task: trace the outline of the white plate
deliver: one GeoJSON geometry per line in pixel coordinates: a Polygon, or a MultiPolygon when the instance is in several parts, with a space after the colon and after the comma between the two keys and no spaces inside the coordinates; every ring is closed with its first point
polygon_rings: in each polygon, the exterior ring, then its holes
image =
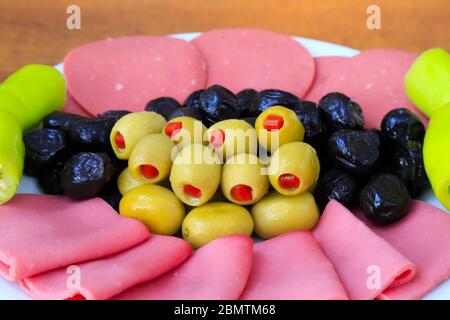
{"type": "MultiPolygon", "coordinates": [[[[350,57],[356,55],[359,51],[351,48],[317,40],[298,37],[292,37],[305,46],[313,56],[317,57],[322,56],[345,56],[350,57]]],[[[31,299],[21,290],[17,284],[9,282],[0,277],[0,300],[17,299],[26,300],[24,299],[31,299]]],[[[450,279],[449,279],[424,297],[424,299],[450,299],[450,279]]],[[[20,193],[41,193],[34,178],[24,177],[18,191],[20,193]]],[[[445,210],[435,197],[431,190],[423,195],[422,200],[427,202],[444,210],[445,210]]],[[[172,37],[182,39],[189,41],[198,36],[201,33],[184,33],[180,34],[172,35],[172,37]]],[[[58,70],[62,71],[62,64],[55,66],[58,70]]]]}

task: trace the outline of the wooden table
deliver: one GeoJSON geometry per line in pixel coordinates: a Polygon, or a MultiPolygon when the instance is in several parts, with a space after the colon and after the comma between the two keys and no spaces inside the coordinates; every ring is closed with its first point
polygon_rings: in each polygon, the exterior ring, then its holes
{"type": "Polygon", "coordinates": [[[161,35],[175,33],[206,30],[219,27],[246,27],[263,28],[292,35],[299,35],[333,42],[361,49],[377,47],[393,47],[408,50],[420,51],[432,47],[439,46],[450,50],[450,0],[127,0],[0,0],[0,80],[24,64],[35,63],[55,64],[61,61],[70,49],[80,44],[93,40],[122,35],[138,34],[161,35]],[[81,30],[70,30],[66,29],[67,7],[73,3],[81,7],[81,30]],[[381,10],[381,29],[369,30],[366,23],[368,16],[367,9],[370,4],[377,4],[381,10]]]}

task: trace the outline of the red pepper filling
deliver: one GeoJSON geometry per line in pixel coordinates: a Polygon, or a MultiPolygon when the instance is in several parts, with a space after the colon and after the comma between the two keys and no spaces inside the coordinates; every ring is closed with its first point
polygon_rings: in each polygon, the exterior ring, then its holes
{"type": "Polygon", "coordinates": [[[216,148],[218,148],[223,145],[225,138],[225,132],[219,129],[217,130],[213,130],[211,134],[211,138],[210,138],[212,145],[216,148]]]}
{"type": "Polygon", "coordinates": [[[284,174],[280,176],[278,180],[279,185],[283,188],[290,189],[295,189],[299,187],[300,183],[300,181],[298,177],[292,174],[284,174]]]}
{"type": "Polygon", "coordinates": [[[284,119],[280,116],[276,115],[270,115],[264,120],[263,127],[268,131],[272,131],[279,130],[283,127],[284,123],[284,119]]]}
{"type": "Polygon", "coordinates": [[[170,122],[172,123],[168,123],[165,128],[164,131],[167,136],[171,137],[175,134],[180,130],[182,129],[182,123],[180,122],[170,122]]]}
{"type": "Polygon", "coordinates": [[[157,168],[152,165],[141,165],[140,167],[141,175],[147,179],[152,179],[156,178],[159,174],[159,172],[157,168]]]}
{"type": "Polygon", "coordinates": [[[201,196],[201,189],[198,188],[192,185],[188,184],[187,183],[184,187],[184,193],[185,193],[190,196],[196,198],[200,198],[201,196]]]}
{"type": "Polygon", "coordinates": [[[120,132],[117,132],[114,138],[115,143],[118,148],[121,149],[125,149],[126,145],[125,140],[123,136],[120,132]]]}
{"type": "Polygon", "coordinates": [[[241,185],[239,185],[234,186],[231,190],[231,195],[235,200],[243,202],[251,201],[252,199],[252,188],[246,185],[239,184],[241,185]]]}

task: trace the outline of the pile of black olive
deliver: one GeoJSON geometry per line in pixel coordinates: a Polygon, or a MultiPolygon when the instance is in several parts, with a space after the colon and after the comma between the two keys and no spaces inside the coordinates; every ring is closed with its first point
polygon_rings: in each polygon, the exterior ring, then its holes
{"type": "MultiPolygon", "coordinates": [[[[359,205],[365,215],[374,223],[384,225],[392,223],[402,218],[408,211],[411,196],[418,196],[429,184],[423,165],[422,148],[425,128],[416,115],[404,108],[395,109],[386,114],[381,123],[381,130],[364,128],[364,114],[358,103],[341,93],[336,92],[325,95],[318,104],[300,99],[291,93],[275,89],[261,90],[245,89],[236,94],[218,84],[193,92],[182,105],[173,98],[163,97],[152,100],[146,105],[145,110],[159,113],[168,120],[182,116],[193,117],[203,122],[208,127],[221,120],[241,118],[254,125],[257,116],[271,106],[280,105],[290,108],[297,114],[305,129],[304,141],[312,145],[317,151],[321,164],[321,175],[314,195],[321,211],[332,198],[349,208],[359,205]]],[[[130,111],[108,111],[92,119],[62,112],[55,112],[44,119],[42,128],[24,135],[26,150],[26,174],[37,177],[43,192],[53,194],[65,194],[78,199],[101,196],[117,209],[121,197],[116,185],[116,177],[126,166],[126,162],[116,159],[109,142],[109,136],[114,123],[130,111]]]]}

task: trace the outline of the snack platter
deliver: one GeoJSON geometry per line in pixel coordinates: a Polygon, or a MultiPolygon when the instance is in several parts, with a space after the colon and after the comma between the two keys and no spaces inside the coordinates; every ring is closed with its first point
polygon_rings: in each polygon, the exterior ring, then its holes
{"type": "MultiPolygon", "coordinates": [[[[316,40],[298,37],[291,37],[295,40],[303,45],[310,54],[314,57],[324,57],[328,56],[341,57],[353,57],[359,53],[359,51],[354,49],[334,44],[316,40]]],[[[7,281],[2,277],[0,277],[0,300],[17,299],[23,300],[27,299],[31,299],[29,295],[16,283],[7,281]]],[[[450,299],[450,279],[447,279],[423,296],[420,298],[425,300],[434,299],[450,299]]],[[[38,184],[37,179],[29,176],[24,176],[22,179],[17,191],[18,194],[41,194],[42,192],[38,184]]],[[[415,198],[427,203],[448,213],[448,211],[438,200],[431,189],[432,188],[427,187],[426,190],[421,192],[419,197],[415,198]]],[[[313,235],[318,239],[322,239],[318,242],[322,245],[323,240],[323,245],[322,249],[328,255],[327,249],[331,250],[331,246],[327,248],[327,241],[328,233],[321,230],[326,228],[324,226],[322,229],[316,228],[317,232],[313,235]]],[[[341,289],[333,287],[333,281],[329,281],[330,288],[326,288],[331,292],[327,298],[332,299],[344,299],[345,294],[340,291],[341,289]]],[[[200,33],[186,33],[182,34],[171,35],[170,37],[190,41],[196,38],[202,34],[200,33]]],[[[265,299],[264,295],[259,295],[258,290],[253,288],[250,290],[240,298],[257,299],[265,299]]],[[[52,298],[52,296],[36,295],[37,291],[39,294],[39,280],[36,285],[30,281],[31,284],[25,284],[25,286],[29,292],[35,290],[34,294],[39,298],[52,298]],[[36,288],[32,287],[35,286],[36,288]]],[[[410,270],[414,270],[416,266],[410,266],[406,260],[403,264],[406,271],[400,275],[397,274],[399,278],[398,282],[402,282],[401,278],[405,275],[406,279],[409,275],[410,270]]],[[[356,227],[358,223],[350,219],[344,215],[341,217],[340,215],[336,214],[334,218],[339,222],[343,224],[349,223],[350,224],[355,224],[356,227]]],[[[389,299],[398,297],[402,297],[401,294],[397,297],[394,289],[389,289],[395,292],[389,292],[385,297],[380,291],[380,296],[376,296],[382,299],[389,299]]],[[[206,243],[201,240],[196,239],[194,240],[188,241],[192,247],[196,248],[201,247],[206,243]]],[[[179,252],[184,251],[187,256],[183,258],[179,257],[180,261],[183,261],[188,256],[187,249],[184,248],[182,244],[174,242],[173,247],[179,246],[179,252]]],[[[292,245],[287,238],[280,237],[279,241],[279,245],[288,247],[292,245]]],[[[333,208],[336,212],[340,212],[342,210],[340,205],[335,205],[329,203],[327,207],[330,212],[333,208]]],[[[310,243],[311,247],[315,245],[315,241],[308,238],[307,237],[304,239],[300,237],[297,241],[303,241],[306,243],[310,243]]],[[[123,296],[126,299],[133,299],[133,297],[139,297],[138,292],[133,292],[128,295],[123,296]]],[[[246,196],[245,192],[241,190],[240,196],[239,200],[235,198],[236,201],[240,201],[244,202],[246,198],[244,197],[246,196]]],[[[60,64],[54,67],[62,73],[63,73],[64,64],[60,64]]],[[[231,239],[234,241],[236,246],[246,246],[247,244],[240,243],[237,239],[231,239]]],[[[339,276],[341,280],[346,277],[345,272],[340,273],[339,267],[337,268],[339,276]]],[[[355,289],[354,293],[351,288],[350,290],[356,297],[360,297],[356,294],[365,290],[355,289]]],[[[329,224],[335,223],[331,219],[330,214],[328,214],[326,222],[329,224]]],[[[266,235],[268,231],[259,229],[259,233],[257,230],[258,235],[262,235],[266,235]]],[[[361,299],[371,299],[376,298],[361,294],[361,299]]],[[[384,231],[380,229],[380,230],[374,227],[374,229],[378,235],[383,234],[384,231]]],[[[183,200],[175,190],[174,190],[177,195],[185,204],[189,202],[189,200],[183,200]]],[[[254,238],[256,243],[261,243],[261,238],[254,238]]],[[[158,299],[158,296],[152,296],[150,295],[146,297],[150,299],[154,298],[158,299]]],[[[195,189],[190,191],[192,195],[199,191],[195,189]]],[[[122,90],[122,87],[116,87],[114,88],[118,91],[122,90]]],[[[158,290],[160,289],[161,283],[156,284],[158,290]]],[[[306,297],[307,300],[309,298],[314,299],[322,297],[316,297],[306,297]]],[[[245,266],[247,262],[243,261],[241,267],[245,266]]],[[[84,298],[89,297],[89,294],[83,294],[84,298]]],[[[324,267],[323,272],[325,273],[329,271],[324,267]]],[[[131,162],[129,162],[129,169],[131,173],[131,162]]],[[[177,207],[173,207],[172,211],[177,211],[177,207]]],[[[269,233],[268,238],[272,238],[274,236],[269,233]]],[[[391,247],[385,249],[390,253],[391,247]]],[[[167,124],[164,129],[167,135],[167,124]]],[[[397,252],[392,252],[393,256],[397,255],[397,252]]],[[[298,266],[299,270],[303,270],[302,266],[298,266]]],[[[333,261],[332,254],[328,257],[333,261]]],[[[115,142],[119,145],[118,141],[116,136],[115,142]]],[[[385,248],[383,243],[379,248],[385,248]]],[[[365,234],[361,232],[361,236],[365,236],[365,234]]],[[[144,235],[142,235],[142,239],[146,239],[144,235]]],[[[225,138],[222,136],[222,143],[225,138]]],[[[270,148],[270,145],[263,147],[270,148]]],[[[370,119],[374,118],[370,114],[370,119]]],[[[389,233],[385,237],[389,238],[389,233]]],[[[277,300],[277,296],[272,297],[277,300]]],[[[422,122],[425,118],[421,118],[422,122]]],[[[140,228],[136,227],[136,231],[140,228]]],[[[136,243],[140,242],[136,239],[136,243]]],[[[314,256],[314,259],[318,259],[318,258],[314,256]]],[[[164,292],[164,288],[160,290],[164,292]]],[[[221,207],[216,210],[221,210],[221,207]]],[[[343,280],[344,284],[345,287],[345,280],[343,280]]],[[[272,298],[271,297],[269,295],[268,299],[272,298]]],[[[417,203],[415,207],[419,206],[417,203]]],[[[215,174],[211,174],[212,177],[215,174]]],[[[304,181],[302,176],[302,182],[304,181]]],[[[231,197],[233,194],[231,191],[231,197]]],[[[171,199],[169,196],[167,199],[171,199]]],[[[131,214],[130,217],[134,217],[131,214]]],[[[252,232],[250,229],[250,235],[252,232]]],[[[170,297],[170,294],[166,295],[170,297]]],[[[185,192],[187,192],[185,187],[185,192]]],[[[261,245],[261,250],[263,248],[261,245]]],[[[322,223],[325,224],[325,221],[322,223]]],[[[187,237],[184,238],[187,240],[187,237]]],[[[322,217],[325,215],[324,213],[322,217]]],[[[252,225],[253,230],[253,222],[252,225]]],[[[266,238],[265,236],[262,238],[266,238]]],[[[200,260],[198,263],[200,264],[200,260]]],[[[150,179],[149,177],[146,178],[150,179]]],[[[205,192],[204,190],[201,191],[205,192]]],[[[114,143],[113,146],[114,149],[114,143]]]]}

